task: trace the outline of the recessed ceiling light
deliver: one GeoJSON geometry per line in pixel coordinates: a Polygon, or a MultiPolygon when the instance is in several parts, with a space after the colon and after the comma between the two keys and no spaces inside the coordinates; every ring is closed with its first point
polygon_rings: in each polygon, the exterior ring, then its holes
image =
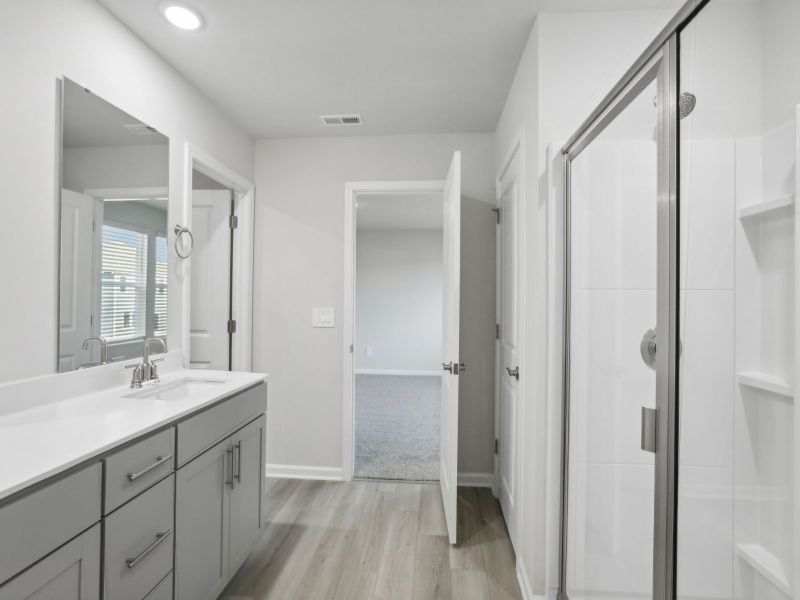
{"type": "Polygon", "coordinates": [[[169,22],[180,29],[192,31],[200,28],[202,24],[202,20],[199,14],[195,11],[185,6],[174,4],[167,4],[163,10],[164,15],[169,22]]]}

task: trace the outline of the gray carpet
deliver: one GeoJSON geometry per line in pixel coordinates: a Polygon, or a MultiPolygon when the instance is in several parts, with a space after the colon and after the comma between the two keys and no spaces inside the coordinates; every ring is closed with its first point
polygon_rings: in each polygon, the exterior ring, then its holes
{"type": "Polygon", "coordinates": [[[354,474],[355,478],[420,481],[438,481],[439,473],[441,377],[433,376],[355,375],[355,455],[354,474]]]}

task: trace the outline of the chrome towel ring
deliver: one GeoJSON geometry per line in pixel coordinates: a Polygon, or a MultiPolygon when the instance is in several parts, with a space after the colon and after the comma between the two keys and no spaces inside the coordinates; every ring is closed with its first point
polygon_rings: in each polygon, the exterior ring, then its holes
{"type": "Polygon", "coordinates": [[[188,227],[177,225],[174,227],[175,237],[174,245],[177,256],[182,259],[186,259],[190,257],[193,251],[194,241],[192,233],[188,227]],[[183,234],[187,234],[189,237],[189,250],[185,253],[181,252],[182,245],[180,241],[183,234]]]}

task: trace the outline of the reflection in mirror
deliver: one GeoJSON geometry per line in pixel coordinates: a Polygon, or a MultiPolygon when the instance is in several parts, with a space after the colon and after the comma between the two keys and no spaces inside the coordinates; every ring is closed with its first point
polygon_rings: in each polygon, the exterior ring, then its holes
{"type": "Polygon", "coordinates": [[[62,372],[109,362],[142,356],[143,341],[148,337],[167,337],[167,283],[168,271],[167,223],[169,155],[168,138],[78,85],[65,79],[63,89],[63,108],[59,328],[58,370],[62,372]]]}

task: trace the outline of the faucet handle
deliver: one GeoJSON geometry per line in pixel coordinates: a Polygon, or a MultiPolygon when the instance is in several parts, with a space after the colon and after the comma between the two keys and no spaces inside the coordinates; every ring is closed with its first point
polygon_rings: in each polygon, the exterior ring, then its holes
{"type": "Polygon", "coordinates": [[[158,362],[160,362],[164,359],[157,359],[150,362],[149,369],[149,381],[159,382],[160,380],[158,373],[158,368],[156,364],[158,362]]]}
{"type": "Polygon", "coordinates": [[[130,365],[125,368],[133,368],[131,383],[130,385],[131,389],[142,388],[143,372],[142,365],[130,365]]]}

